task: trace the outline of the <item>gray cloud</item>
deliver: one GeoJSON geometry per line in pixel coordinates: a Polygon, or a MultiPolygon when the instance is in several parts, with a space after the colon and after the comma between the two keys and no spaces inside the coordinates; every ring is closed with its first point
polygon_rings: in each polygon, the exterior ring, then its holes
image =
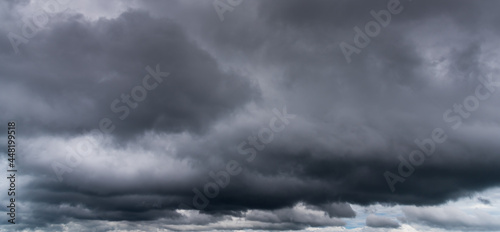
{"type": "Polygon", "coordinates": [[[314,206],[315,209],[319,209],[324,211],[330,217],[340,217],[351,218],[356,216],[356,213],[349,204],[341,203],[334,203],[330,204],[325,204],[317,206],[314,206]]]}
{"type": "MultiPolygon", "coordinates": [[[[297,230],[311,227],[342,226],[357,215],[350,204],[367,206],[374,203],[425,206],[442,204],[500,184],[498,97],[498,90],[462,121],[460,129],[452,129],[452,123],[443,120],[443,113],[461,103],[477,89],[479,74],[490,74],[498,80],[498,26],[497,1],[400,1],[404,8],[361,53],[352,56],[352,62],[348,64],[339,48],[341,41],[353,42],[354,27],[362,27],[373,18],[369,11],[386,9],[388,1],[245,1],[226,15],[224,22],[220,22],[211,1],[152,1],[137,3],[123,0],[124,13],[105,15],[97,2],[80,3],[72,10],[52,16],[48,25],[27,43],[20,46],[21,54],[15,55],[7,36],[0,37],[1,121],[15,120],[20,126],[22,176],[25,181],[21,195],[30,214],[23,219],[23,228],[45,227],[49,230],[63,230],[55,225],[71,222],[100,226],[98,230],[111,230],[108,222],[124,222],[118,229],[128,230],[131,223],[144,223],[170,230],[250,229],[297,230]],[[395,193],[391,192],[383,175],[385,171],[398,172],[399,156],[407,159],[411,151],[418,148],[414,141],[430,138],[433,128],[442,127],[448,137],[403,183],[397,183],[395,193]],[[206,183],[215,181],[207,173],[222,171],[229,160],[235,160],[244,168],[240,175],[232,176],[229,183],[201,212],[179,211],[179,203],[193,208],[193,188],[203,189],[206,183]],[[148,66],[156,70],[157,63],[160,70],[169,74],[122,120],[124,111],[112,112],[110,105],[120,98],[142,82],[148,66]],[[241,155],[237,147],[268,125],[275,107],[281,110],[284,106],[296,117],[268,144],[260,143],[263,149],[246,144],[247,154],[241,155]],[[56,161],[67,165],[67,157],[78,143],[90,139],[96,146],[58,182],[52,166],[56,161]],[[108,137],[96,138],[85,132],[98,127],[102,117],[110,118],[117,128],[108,137]],[[247,220],[249,224],[225,226],[218,224],[231,217],[247,220]],[[246,160],[252,150],[258,155],[251,163],[246,160]],[[140,202],[160,202],[154,207],[146,207],[140,202]],[[308,210],[296,210],[296,204],[304,204],[308,210]]],[[[407,221],[445,228],[496,229],[496,222],[467,215],[437,219],[431,217],[451,210],[440,212],[426,208],[410,207],[404,209],[407,221]]],[[[7,1],[0,4],[0,31],[21,33],[22,21],[19,16],[34,3],[7,1]]],[[[368,226],[394,228],[400,225],[396,221],[372,215],[365,220],[368,226]]]]}
{"type": "Polygon", "coordinates": [[[500,224],[495,216],[479,211],[472,213],[468,213],[455,208],[447,207],[435,208],[437,207],[426,207],[422,208],[418,207],[405,206],[402,209],[406,219],[410,222],[448,229],[482,231],[490,231],[499,230],[500,224]]]}
{"type": "MultiPolygon", "coordinates": [[[[23,109],[5,101],[6,110],[1,118],[11,118],[15,115],[23,115],[18,121],[27,125],[30,130],[57,131],[61,132],[90,130],[98,126],[99,119],[109,117],[117,127],[116,135],[131,133],[135,134],[147,130],[175,132],[185,131],[202,132],[215,120],[231,112],[241,105],[259,96],[258,90],[244,77],[233,71],[220,71],[216,60],[189,40],[179,26],[165,18],[151,18],[146,12],[130,11],[115,19],[101,19],[91,23],[81,15],[74,15],[61,22],[55,22],[47,29],[39,32],[35,38],[23,48],[23,54],[15,59],[3,63],[2,75],[9,78],[2,79],[4,89],[11,89],[12,97],[24,104],[23,109]],[[132,104],[128,106],[122,98],[122,94],[131,96],[133,87],[142,84],[143,77],[149,74],[145,67],[150,66],[154,71],[157,64],[160,71],[170,73],[162,82],[149,78],[149,86],[158,84],[156,88],[147,92],[146,99],[140,102],[131,99],[132,104]],[[23,69],[14,68],[14,63],[28,67],[23,69]],[[45,110],[49,105],[52,110],[45,110]]],[[[4,58],[12,55],[7,48],[3,54],[4,58]]]]}
{"type": "Polygon", "coordinates": [[[389,218],[376,215],[372,214],[370,214],[366,219],[366,224],[368,227],[381,228],[399,228],[401,225],[396,221],[389,218]]]}
{"type": "Polygon", "coordinates": [[[300,225],[304,225],[316,227],[335,226],[343,226],[346,224],[341,220],[334,218],[319,217],[316,215],[294,209],[290,208],[284,208],[286,209],[281,209],[270,212],[252,212],[247,214],[246,217],[248,220],[265,222],[280,223],[292,223],[300,225]]]}
{"type": "Polygon", "coordinates": [[[490,200],[486,199],[487,198],[478,197],[477,200],[486,205],[491,205],[492,204],[490,200]]]}

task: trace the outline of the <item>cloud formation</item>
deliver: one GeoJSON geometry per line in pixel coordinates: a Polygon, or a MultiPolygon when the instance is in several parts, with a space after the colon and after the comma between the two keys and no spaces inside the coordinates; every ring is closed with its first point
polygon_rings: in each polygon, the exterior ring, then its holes
{"type": "Polygon", "coordinates": [[[399,228],[400,226],[400,224],[396,221],[389,218],[371,214],[366,218],[366,224],[368,227],[381,228],[399,228]]]}
{"type": "MultiPolygon", "coordinates": [[[[371,228],[400,229],[415,224],[444,229],[469,230],[497,230],[498,226],[492,214],[463,212],[439,206],[500,185],[500,130],[498,86],[499,38],[497,1],[323,1],[275,0],[245,1],[226,11],[222,23],[212,1],[146,1],[115,0],[108,3],[93,1],[69,2],[40,27],[40,5],[33,1],[7,1],[0,3],[0,64],[0,122],[15,121],[19,126],[21,176],[20,207],[19,229],[64,231],[68,224],[77,231],[84,226],[96,226],[96,231],[133,230],[135,222],[141,230],[230,230],[245,229],[268,230],[303,230],[311,227],[345,229],[362,216],[361,224],[371,228]],[[391,15],[391,21],[358,53],[353,53],[348,63],[339,45],[345,41],[352,44],[363,37],[369,22],[381,23],[370,12],[378,14],[392,4],[400,5],[401,13],[391,15]],[[401,206],[401,222],[374,212],[364,214],[352,207],[368,207],[375,204],[401,206]],[[229,177],[227,186],[222,187],[212,173],[221,173],[230,161],[236,162],[242,171],[229,177]],[[32,29],[37,31],[26,41],[13,48],[9,33],[23,36],[32,29]],[[192,204],[198,193],[192,189],[198,189],[209,202],[202,210],[192,204]],[[103,118],[112,131],[100,136],[90,131],[102,127],[103,118]],[[446,142],[430,144],[437,128],[446,138],[446,142]],[[295,115],[288,123],[272,109],[295,115]],[[415,150],[427,155],[420,165],[412,155],[415,150]],[[270,124],[276,117],[274,126],[284,128],[278,133],[269,133],[270,124]],[[208,196],[214,185],[218,189],[215,197],[208,196]],[[392,172],[392,185],[383,175],[392,172]],[[432,155],[425,154],[432,147],[432,155]]],[[[476,199],[486,208],[496,203],[489,195],[476,199]]]]}

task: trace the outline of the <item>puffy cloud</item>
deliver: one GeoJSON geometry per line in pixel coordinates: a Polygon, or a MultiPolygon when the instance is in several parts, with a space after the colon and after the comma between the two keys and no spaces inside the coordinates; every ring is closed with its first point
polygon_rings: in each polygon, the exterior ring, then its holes
{"type": "Polygon", "coordinates": [[[481,210],[477,210],[471,213],[469,213],[454,207],[420,207],[404,206],[402,209],[405,216],[408,221],[428,225],[434,227],[439,227],[447,229],[464,230],[485,231],[500,230],[500,225],[496,216],[487,213],[481,210]]]}

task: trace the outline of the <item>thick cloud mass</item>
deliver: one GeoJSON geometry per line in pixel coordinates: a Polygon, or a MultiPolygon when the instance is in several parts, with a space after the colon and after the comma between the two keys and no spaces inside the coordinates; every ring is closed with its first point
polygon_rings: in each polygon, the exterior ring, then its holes
{"type": "MultiPolygon", "coordinates": [[[[151,231],[158,228],[166,230],[300,230],[312,227],[352,228],[351,220],[357,220],[362,215],[351,206],[367,207],[374,204],[389,206],[401,205],[403,220],[368,212],[362,224],[372,228],[399,229],[410,223],[444,229],[494,230],[500,228],[494,215],[479,213],[454,213],[452,208],[434,208],[500,185],[499,53],[498,1],[412,1],[406,0],[352,1],[248,0],[232,6],[226,1],[148,1],[114,0],[107,3],[92,1],[66,3],[58,13],[48,13],[48,21],[14,49],[9,35],[26,36],[26,20],[33,22],[33,15],[43,11],[35,1],[6,1],[0,4],[0,69],[0,122],[15,121],[18,125],[19,202],[18,230],[78,231],[90,226],[98,231],[121,230],[151,231]],[[365,32],[367,23],[377,21],[371,12],[379,13],[397,2],[401,8],[369,41],[346,59],[340,45],[346,43],[354,47],[359,36],[356,27],[365,32]],[[102,127],[102,119],[108,119],[115,130],[104,135],[89,132],[102,127]],[[216,6],[222,2],[232,10],[223,11],[224,21],[220,20],[216,6]],[[241,169],[237,174],[224,174],[235,161],[241,169]],[[136,92],[145,83],[156,86],[142,93],[136,92]],[[412,155],[421,150],[421,159],[412,155]],[[159,80],[155,72],[164,73],[159,80]]],[[[496,207],[496,202],[486,197],[475,198],[482,207],[496,207]]]]}
{"type": "MultiPolygon", "coordinates": [[[[2,80],[4,90],[12,92],[11,98],[18,99],[18,104],[24,104],[21,108],[12,103],[5,103],[6,109],[3,113],[5,118],[14,118],[19,115],[26,128],[53,131],[89,130],[96,127],[101,118],[108,117],[116,121],[118,131],[114,134],[129,133],[140,133],[145,130],[152,130],[171,132],[180,132],[184,131],[197,132],[204,130],[213,121],[231,112],[254,97],[258,97],[258,90],[253,87],[248,80],[233,72],[222,71],[214,58],[209,54],[201,49],[187,37],[181,28],[170,20],[153,18],[145,12],[128,11],[114,19],[102,19],[92,22],[86,21],[82,15],[72,16],[60,22],[55,22],[46,30],[42,31],[22,50],[22,54],[2,63],[2,76],[9,77],[2,80]],[[142,78],[148,74],[146,66],[156,70],[157,64],[160,71],[170,74],[154,89],[147,93],[146,100],[129,106],[122,102],[115,104],[116,111],[112,110],[112,104],[115,99],[121,100],[121,94],[131,95],[131,90],[138,85],[143,85],[142,78]],[[126,113],[122,107],[126,107],[133,113],[126,113]],[[23,65],[27,68],[20,69],[18,65],[23,65]],[[52,110],[43,110],[49,106],[52,110]]],[[[5,56],[10,56],[9,44],[5,44],[5,56]]],[[[154,85],[155,81],[152,77],[147,84],[154,85]]]]}

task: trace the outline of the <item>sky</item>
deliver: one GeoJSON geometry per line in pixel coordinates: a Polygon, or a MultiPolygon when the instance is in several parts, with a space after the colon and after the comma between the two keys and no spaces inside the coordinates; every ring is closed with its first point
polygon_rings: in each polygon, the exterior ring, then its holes
{"type": "MultiPolygon", "coordinates": [[[[499,1],[359,0],[164,0],[139,1],[135,0],[84,1],[74,0],[6,0],[0,2],[0,122],[6,132],[8,122],[16,122],[15,224],[9,222],[8,206],[3,210],[0,231],[366,231],[500,231],[500,93],[499,1]]],[[[7,133],[3,132],[0,165],[8,178],[7,133]]],[[[10,179],[3,177],[0,183],[2,205],[9,205],[13,199],[8,194],[10,179]]]]}

